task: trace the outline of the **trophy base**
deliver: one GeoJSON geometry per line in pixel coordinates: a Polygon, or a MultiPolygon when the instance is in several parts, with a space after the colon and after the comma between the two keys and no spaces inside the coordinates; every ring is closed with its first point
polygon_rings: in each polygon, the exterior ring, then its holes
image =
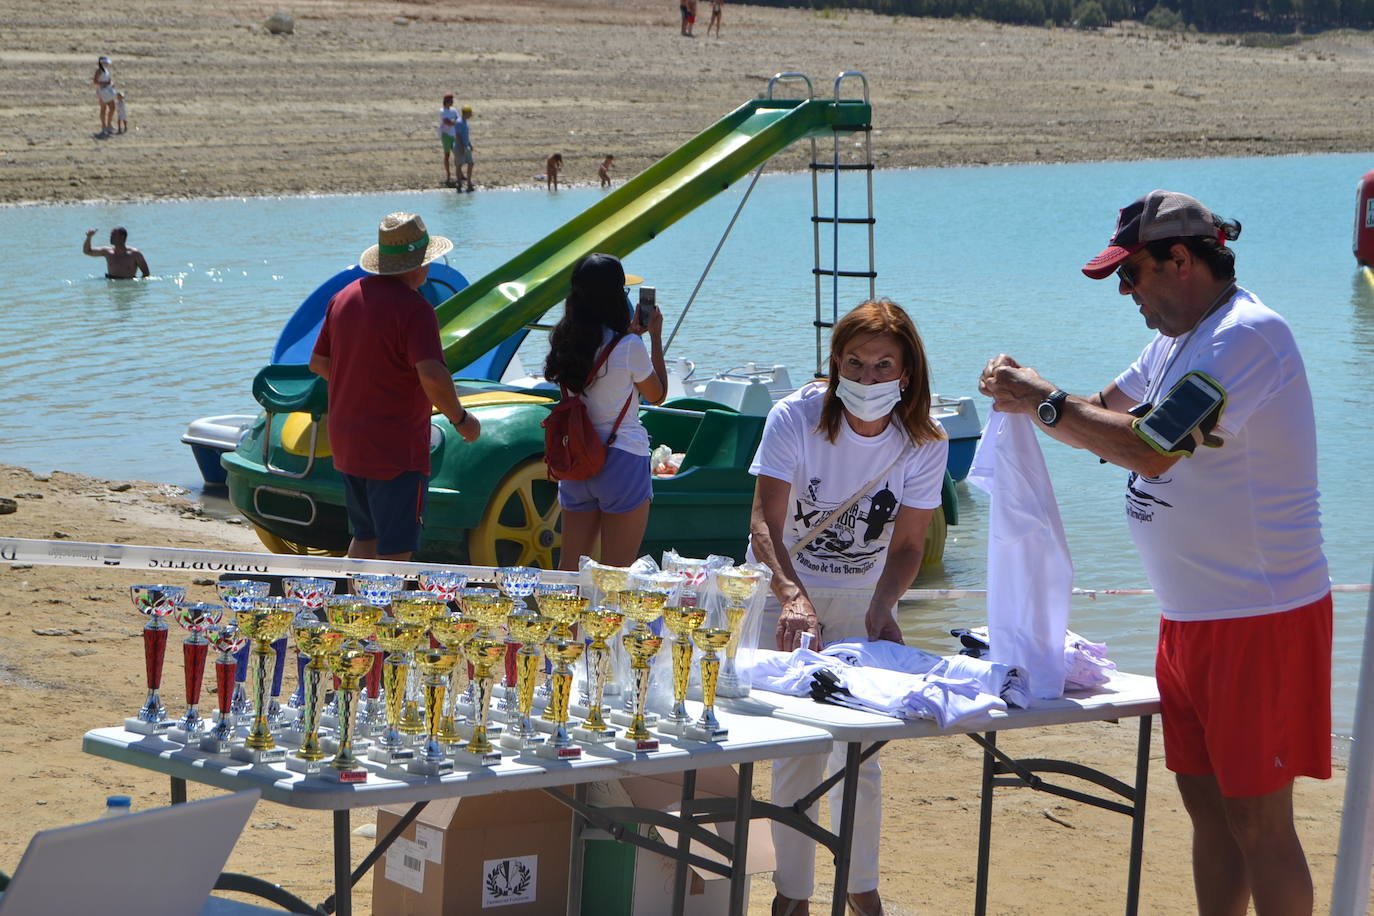
{"type": "MultiPolygon", "coordinates": [[[[620,710],[613,710],[605,717],[614,724],[629,727],[634,723],[634,714],[620,710]]],[[[660,716],[655,713],[645,712],[643,718],[643,722],[646,728],[654,728],[660,720],[660,716]]]]}
{"type": "Polygon", "coordinates": [[[365,769],[336,769],[326,763],[315,775],[327,781],[342,784],[355,784],[368,782],[369,771],[365,769]]]}
{"type": "Polygon", "coordinates": [[[502,756],[501,752],[495,749],[485,753],[475,753],[466,749],[461,749],[454,752],[454,763],[463,765],[477,767],[495,766],[500,763],[502,756]]]}
{"type": "Polygon", "coordinates": [[[375,743],[367,752],[366,757],[369,761],[385,765],[389,767],[406,765],[415,761],[415,751],[410,748],[392,748],[384,747],[375,743]]]}
{"type": "Polygon", "coordinates": [[[188,746],[192,746],[198,743],[205,734],[205,729],[202,727],[190,732],[178,724],[167,731],[166,737],[175,742],[181,743],[188,746]]]}
{"type": "Polygon", "coordinates": [[[431,776],[441,776],[453,772],[454,766],[453,761],[446,759],[435,760],[427,759],[416,759],[407,764],[405,768],[407,772],[418,775],[431,776]]]}
{"type": "Polygon", "coordinates": [[[202,751],[213,754],[224,755],[228,755],[231,751],[233,744],[231,739],[218,737],[211,735],[206,735],[199,740],[199,747],[202,751]]]}
{"type": "Polygon", "coordinates": [[[555,746],[547,742],[533,748],[533,753],[540,758],[555,760],[564,760],[579,759],[582,755],[582,749],[576,745],[555,746]]]}
{"type": "Polygon", "coordinates": [[[557,723],[541,717],[537,717],[532,719],[533,726],[541,732],[550,733],[556,732],[557,727],[557,723]]]}
{"type": "MultiPolygon", "coordinates": [[[[486,730],[487,736],[489,740],[494,740],[501,737],[505,731],[505,726],[499,723],[489,721],[486,730]]],[[[456,727],[457,732],[462,736],[462,740],[465,742],[471,739],[474,728],[474,724],[470,723],[459,723],[456,727]]]]}
{"type": "MultiPolygon", "coordinates": [[[[591,706],[584,703],[571,703],[569,707],[570,714],[575,718],[584,719],[590,714],[591,706]]],[[[602,709],[603,717],[609,712],[609,707],[603,704],[602,709]]]]}
{"type": "Polygon", "coordinates": [[[663,734],[682,735],[685,729],[690,728],[693,724],[694,720],[690,719],[683,721],[679,721],[668,717],[663,717],[655,726],[654,730],[663,734]]]}
{"type": "Polygon", "coordinates": [[[286,758],[286,749],[281,747],[275,747],[267,749],[254,749],[239,745],[232,748],[231,755],[234,759],[247,762],[253,765],[259,765],[283,762],[286,758]]]}
{"type": "Polygon", "coordinates": [[[731,698],[742,698],[750,695],[750,686],[745,684],[726,685],[723,681],[717,685],[716,694],[717,697],[731,698]]]}
{"type": "Polygon", "coordinates": [[[313,760],[305,760],[293,754],[286,757],[285,763],[288,770],[310,776],[317,776],[330,767],[326,759],[313,760]]]}
{"type": "Polygon", "coordinates": [[[387,730],[386,722],[358,721],[355,726],[354,733],[355,738],[364,739],[371,739],[379,737],[387,730]]]}
{"type": "Polygon", "coordinates": [[[157,722],[148,722],[136,717],[129,717],[124,720],[124,730],[134,733],[161,737],[167,736],[176,724],[173,720],[161,720],[157,722]]]}
{"type": "Polygon", "coordinates": [[[661,745],[657,738],[643,739],[634,739],[621,736],[614,739],[614,744],[618,749],[636,752],[648,752],[657,751],[661,745]]]}
{"type": "Polygon", "coordinates": [[[722,727],[704,728],[696,724],[688,724],[675,732],[685,739],[705,743],[715,743],[722,742],[728,739],[728,729],[722,727]]]}
{"type": "Polygon", "coordinates": [[[543,744],[546,739],[541,735],[519,735],[507,730],[499,739],[500,747],[518,751],[535,748],[543,744]]]}
{"type": "Polygon", "coordinates": [[[276,743],[285,747],[292,748],[298,748],[303,744],[305,736],[304,732],[293,728],[289,728],[274,736],[276,743]]]}
{"type": "MultiPolygon", "coordinates": [[[[322,736],[320,738],[320,743],[323,750],[328,754],[337,754],[339,749],[339,742],[337,736],[322,736]]],[[[351,743],[352,750],[355,754],[370,749],[373,743],[371,740],[354,737],[351,743]]]]}
{"type": "Polygon", "coordinates": [[[590,729],[580,726],[572,728],[571,733],[574,740],[586,744],[605,744],[615,739],[618,733],[615,728],[595,729],[590,729]]]}

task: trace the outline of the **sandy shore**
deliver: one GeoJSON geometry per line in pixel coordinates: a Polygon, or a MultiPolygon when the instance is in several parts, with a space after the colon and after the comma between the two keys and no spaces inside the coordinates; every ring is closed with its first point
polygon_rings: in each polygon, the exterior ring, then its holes
{"type": "MultiPolygon", "coordinates": [[[[0,202],[381,191],[442,186],[442,159],[435,133],[440,97],[447,90],[474,108],[475,181],[482,187],[532,185],[550,152],[564,153],[567,182],[594,182],[601,156],[616,154],[618,178],[632,176],[713,121],[764,90],[773,72],[796,69],[812,75],[817,95],[830,95],[835,73],[858,68],[871,80],[877,163],[886,167],[1354,151],[1374,148],[1374,122],[1363,117],[1374,72],[1374,35],[1330,32],[1289,47],[1246,47],[1227,37],[1170,35],[1130,24],[1094,33],[924,19],[727,5],[722,39],[679,37],[676,4],[666,0],[516,0],[512,2],[299,0],[279,5],[296,16],[293,36],[267,35],[260,23],[279,6],[263,3],[195,4],[182,0],[130,0],[110,7],[64,0],[8,0],[0,35],[0,202]],[[99,53],[113,57],[117,85],[128,95],[130,134],[100,140],[92,72],[99,53]]],[[[777,168],[804,168],[802,144],[777,158],[777,168]]]]}
{"type": "MultiPolygon", "coordinates": [[[[79,738],[89,729],[117,724],[144,700],[140,617],[131,609],[126,590],[139,576],[131,571],[0,565],[0,770],[0,869],[12,871],[33,831],[96,817],[107,794],[132,793],[137,810],[167,803],[167,778],[84,755],[79,738]]],[[[886,776],[882,890],[893,916],[971,911],[979,793],[979,749],[965,738],[891,744],[883,753],[886,776]]],[[[1118,912],[1125,886],[1129,823],[1124,817],[1029,791],[1004,791],[997,795],[989,912],[998,914],[1105,913],[1118,912]]],[[[0,535],[238,550],[260,549],[248,527],[206,517],[183,494],[154,484],[113,482],[60,473],[42,475],[0,464],[0,496],[14,500],[18,511],[0,516],[0,535]]],[[[257,808],[229,863],[230,869],[275,881],[313,904],[330,894],[330,819],[324,814],[264,803],[257,808]]],[[[1186,818],[1163,762],[1157,726],[1151,758],[1141,913],[1184,916],[1193,912],[1186,818]]],[[[1080,761],[1131,781],[1137,721],[1006,732],[998,744],[1012,754],[1080,761]]],[[[1330,898],[1345,771],[1326,782],[1299,781],[1296,791],[1299,828],[1311,862],[1321,909],[1330,898]]],[[[170,650],[164,694],[171,709],[181,710],[179,658],[170,650]]],[[[184,573],[168,576],[200,600],[213,600],[212,581],[184,573]]],[[[755,882],[751,913],[766,913],[772,885],[765,875],[755,882]]],[[[371,876],[357,886],[358,913],[370,913],[371,876]]],[[[374,822],[373,809],[353,813],[355,828],[374,822]]],[[[191,785],[192,798],[209,797],[215,790],[191,785]]],[[[766,796],[767,766],[760,767],[759,792],[766,796]]],[[[354,842],[355,864],[370,843],[354,842]]],[[[818,870],[823,886],[830,869],[823,860],[818,870]]]]}

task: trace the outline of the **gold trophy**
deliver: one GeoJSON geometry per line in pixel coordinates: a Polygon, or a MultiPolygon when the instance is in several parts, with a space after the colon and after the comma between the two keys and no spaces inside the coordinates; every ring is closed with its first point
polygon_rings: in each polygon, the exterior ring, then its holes
{"type": "MultiPolygon", "coordinates": [[[[668,596],[665,592],[642,588],[620,590],[613,594],[616,604],[628,620],[633,621],[634,626],[629,629],[626,635],[652,633],[648,626],[662,615],[668,596]]],[[[618,725],[630,726],[637,717],[647,726],[657,725],[658,715],[646,712],[642,703],[636,700],[635,691],[631,690],[625,697],[623,709],[611,711],[611,720],[618,725]]],[[[629,643],[622,638],[622,644],[629,652],[629,643]]],[[[636,676],[632,668],[631,678],[636,676]]]]}
{"type": "Polygon", "coordinates": [[[295,599],[266,597],[256,600],[250,609],[236,613],[236,622],[245,635],[253,641],[250,677],[250,690],[254,713],[253,724],[243,746],[235,746],[232,751],[233,757],[256,765],[281,761],[285,756],[285,749],[277,746],[268,723],[268,665],[275,652],[272,644],[286,635],[296,614],[303,606],[295,599]]]}
{"type": "Polygon", "coordinates": [[[417,758],[406,767],[410,772],[431,776],[440,776],[453,770],[453,763],[447,756],[447,752],[440,735],[440,726],[448,678],[462,657],[459,648],[440,647],[421,650],[417,656],[417,665],[422,674],[422,684],[425,700],[426,739],[420,749],[417,758]]]}
{"type": "Polygon", "coordinates": [[[198,709],[210,643],[205,633],[220,622],[224,609],[222,605],[206,603],[183,604],[177,606],[177,621],[190,634],[183,644],[184,676],[187,707],[186,713],[169,734],[173,739],[188,745],[199,742],[204,733],[205,721],[201,717],[198,709]]]}
{"type": "Polygon", "coordinates": [[[303,702],[301,719],[295,732],[299,739],[299,748],[286,758],[287,769],[311,775],[322,772],[325,753],[319,738],[319,724],[326,690],[325,678],[329,671],[326,655],[338,649],[344,639],[344,634],[337,628],[329,625],[308,614],[297,615],[292,625],[298,651],[308,660],[302,671],[303,702]]]}
{"type": "Polygon", "coordinates": [[[573,664],[583,655],[584,645],[580,639],[566,639],[556,634],[544,643],[544,652],[553,664],[550,680],[550,697],[545,716],[551,716],[555,731],[546,742],[535,749],[535,753],[544,758],[560,760],[575,759],[581,757],[581,748],[574,745],[566,727],[573,674],[573,664]]]}
{"type": "Polygon", "coordinates": [[[169,627],[165,618],[173,613],[184,601],[185,589],[179,586],[157,585],[135,585],[130,587],[130,594],[136,609],[149,618],[143,628],[146,681],[149,695],[135,717],[125,718],[125,730],[146,735],[163,735],[173,727],[174,722],[168,718],[159,693],[169,627]]]}
{"type": "MultiPolygon", "coordinates": [[[[464,647],[464,655],[474,666],[476,694],[471,738],[465,747],[454,752],[455,761],[478,766],[490,766],[499,763],[502,755],[491,743],[488,736],[488,722],[495,665],[500,663],[506,650],[503,636],[487,631],[479,631],[464,647]]],[[[502,597],[508,608],[511,599],[502,597]]]]}
{"type": "Polygon", "coordinates": [[[629,567],[621,567],[604,565],[588,559],[582,568],[585,575],[589,575],[596,592],[591,598],[598,599],[605,606],[613,606],[613,594],[629,587],[631,571],[629,567]]]}
{"type": "MultiPolygon", "coordinates": [[[[269,596],[271,583],[260,580],[241,579],[237,580],[219,580],[215,586],[221,601],[234,613],[251,608],[254,601],[269,596]]],[[[230,708],[236,719],[251,714],[246,685],[249,655],[249,645],[246,638],[236,657],[235,684],[233,690],[230,708]]]]}
{"type": "Polygon", "coordinates": [[[681,733],[683,737],[705,742],[716,742],[725,740],[728,736],[728,730],[721,727],[714,713],[714,705],[717,692],[717,681],[720,668],[719,650],[727,646],[735,635],[731,630],[722,628],[701,628],[693,632],[693,638],[703,653],[701,664],[703,711],[696,723],[683,729],[681,733]]]}
{"type": "MultiPolygon", "coordinates": [[[[589,605],[589,599],[578,596],[576,585],[541,585],[535,596],[541,614],[555,621],[555,627],[548,638],[572,642],[574,638],[572,627],[589,605]]],[[[551,726],[555,721],[547,702],[551,696],[551,677],[539,688],[546,702],[544,711],[536,725],[543,723],[551,726]]]]}
{"type": "MultiPolygon", "coordinates": [[[[358,643],[360,648],[365,648],[364,641],[370,641],[377,623],[383,617],[384,607],[374,604],[360,595],[337,595],[327,599],[325,609],[328,622],[344,634],[345,639],[358,643]]],[[[322,724],[337,728],[339,723],[337,705],[341,697],[336,693],[333,703],[324,710],[321,717],[322,724]]]]}
{"type": "MultiPolygon", "coordinates": [[[[504,621],[514,606],[514,600],[495,589],[476,587],[469,587],[459,591],[459,601],[464,609],[464,615],[476,619],[479,624],[478,635],[501,639],[504,653],[504,621]]],[[[505,727],[500,724],[489,722],[490,712],[488,708],[487,736],[491,738],[499,737],[505,727]]],[[[475,710],[478,704],[476,694],[477,686],[475,680],[469,687],[471,703],[475,710]]]]}
{"type": "MultiPolygon", "coordinates": [[[[325,620],[324,607],[326,600],[334,594],[335,580],[312,577],[283,577],[282,582],[284,596],[301,600],[307,613],[321,621],[325,620]]],[[[308,658],[298,647],[296,660],[297,664],[297,686],[286,702],[287,715],[296,721],[294,731],[298,736],[301,732],[299,725],[299,716],[304,704],[304,668],[308,658]]]]}
{"type": "Polygon", "coordinates": [[[610,647],[606,641],[621,628],[625,617],[620,611],[602,607],[594,607],[584,611],[579,618],[580,627],[591,640],[585,652],[587,675],[588,695],[583,724],[573,729],[573,738],[584,743],[604,743],[616,737],[616,730],[603,719],[602,695],[610,665],[610,647]]]}
{"type": "Polygon", "coordinates": [[[342,643],[335,649],[326,653],[326,660],[330,668],[340,679],[337,751],[333,759],[319,774],[323,778],[342,783],[358,783],[367,781],[368,773],[353,752],[353,731],[356,714],[357,695],[363,679],[373,665],[373,657],[361,644],[351,639],[342,643]]]}
{"type": "MultiPolygon", "coordinates": [[[[432,621],[448,613],[448,600],[440,593],[421,590],[403,590],[393,594],[391,600],[392,614],[401,621],[416,624],[427,630],[432,621]]],[[[424,720],[419,711],[419,671],[411,665],[407,678],[399,685],[404,698],[399,729],[408,739],[409,744],[417,743],[425,728],[424,720]]],[[[390,707],[390,687],[384,687],[388,710],[390,707]]],[[[415,649],[425,642],[423,634],[415,649]]]]}
{"type": "Polygon", "coordinates": [[[412,666],[412,655],[425,639],[426,627],[419,623],[402,621],[391,617],[385,617],[375,626],[374,639],[388,654],[383,665],[383,688],[385,700],[386,728],[368,750],[367,759],[388,766],[398,766],[413,760],[415,755],[402,729],[402,712],[407,674],[412,666]]]}
{"type": "Polygon", "coordinates": [[[215,662],[217,696],[218,722],[200,741],[201,750],[218,754],[227,754],[230,748],[236,722],[236,714],[232,711],[237,663],[236,653],[249,642],[233,622],[209,628],[208,636],[211,644],[219,653],[215,662]]]}
{"type": "Polygon", "coordinates": [[[500,740],[501,746],[520,751],[540,744],[545,740],[531,721],[534,691],[538,674],[543,662],[543,655],[540,647],[555,625],[555,621],[551,618],[536,614],[514,613],[507,616],[507,628],[511,641],[507,643],[508,659],[512,644],[518,647],[515,653],[515,713],[508,719],[507,728],[500,740]]]}
{"type": "Polygon", "coordinates": [[[746,696],[748,691],[742,686],[735,668],[735,658],[738,650],[743,620],[761,582],[761,574],[756,570],[741,566],[734,566],[716,570],[716,586],[724,599],[727,627],[731,633],[731,638],[725,649],[725,658],[720,675],[717,691],[721,696],[732,697],[746,696]]]}
{"type": "Polygon", "coordinates": [[[646,701],[651,673],[650,662],[662,646],[663,638],[647,629],[641,630],[632,630],[622,636],[622,643],[631,658],[631,669],[633,712],[629,726],[624,735],[615,739],[616,746],[621,749],[635,751],[653,751],[658,749],[659,741],[648,731],[644,707],[646,701]]]}
{"type": "Polygon", "coordinates": [[[464,647],[477,631],[478,623],[475,619],[455,614],[450,614],[432,621],[430,627],[432,635],[443,647],[456,650],[459,654],[458,661],[450,672],[446,696],[446,707],[436,734],[440,742],[450,749],[464,740],[458,728],[458,699],[466,685],[468,663],[463,654],[464,647]]]}
{"type": "Polygon", "coordinates": [[[685,706],[694,648],[691,634],[705,622],[706,612],[705,607],[664,607],[665,626],[673,635],[671,654],[673,674],[673,706],[671,712],[659,723],[658,730],[676,734],[683,734],[683,729],[692,723],[692,718],[685,706]]]}

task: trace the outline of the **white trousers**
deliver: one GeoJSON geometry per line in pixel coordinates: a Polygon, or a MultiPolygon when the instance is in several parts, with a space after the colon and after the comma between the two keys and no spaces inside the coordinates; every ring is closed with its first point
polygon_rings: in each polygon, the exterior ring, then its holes
{"type": "MultiPolygon", "coordinates": [[[[847,893],[862,893],[876,889],[879,883],[879,847],[881,828],[881,771],[877,753],[859,767],[850,868],[847,893]]],[[[808,899],[813,895],[816,843],[789,827],[773,823],[771,828],[777,861],[774,879],[777,893],[792,899],[808,899]]],[[[837,742],[828,755],[819,754],[775,760],[772,769],[772,802],[788,807],[828,777],[844,768],[847,745],[837,742]]],[[[807,589],[823,628],[824,642],[867,641],[865,618],[872,592],[863,590],[807,589]]],[[[775,648],[776,627],[780,606],[771,594],[765,604],[759,642],[763,648],[775,648]]],[[[843,782],[828,792],[832,831],[838,832],[841,813],[843,782]]],[[[806,813],[815,821],[818,806],[814,804],[806,813]]]]}

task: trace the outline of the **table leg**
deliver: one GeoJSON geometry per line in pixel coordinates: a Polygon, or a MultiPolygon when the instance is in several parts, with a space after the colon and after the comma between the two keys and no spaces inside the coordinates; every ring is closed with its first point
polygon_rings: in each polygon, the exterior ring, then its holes
{"type": "Polygon", "coordinates": [[[989,732],[984,735],[983,763],[980,790],[981,797],[979,823],[979,840],[976,873],[975,916],[985,916],[987,905],[989,864],[990,860],[990,840],[992,820],[992,800],[995,759],[993,752],[996,740],[996,732],[989,732]]]}
{"type": "Polygon", "coordinates": [[[352,904],[350,810],[344,809],[333,811],[333,829],[335,891],[334,902],[336,916],[352,916],[352,904]]]}
{"type": "Polygon", "coordinates": [[[1149,768],[1149,752],[1152,735],[1152,716],[1141,716],[1139,728],[1136,775],[1132,819],[1131,841],[1127,888],[1126,911],[1127,916],[1134,916],[1137,912],[1141,876],[1149,768]]]}
{"type": "MultiPolygon", "coordinates": [[[[585,848],[582,835],[586,822],[574,807],[570,817],[571,833],[567,909],[568,916],[580,916],[582,892],[583,868],[585,848]]],[[[589,789],[585,783],[579,783],[574,788],[574,799],[581,804],[586,804],[589,789]]]]}
{"type": "Polygon", "coordinates": [[[741,763],[739,769],[734,826],[734,840],[731,860],[729,913],[733,916],[742,916],[746,907],[745,892],[747,884],[747,859],[752,800],[754,763],[750,761],[741,763]]]}
{"type": "Polygon", "coordinates": [[[679,816],[683,821],[683,829],[679,829],[677,841],[678,857],[676,861],[672,910],[673,916],[684,916],[688,876],[688,868],[687,856],[690,850],[690,836],[685,828],[688,817],[688,809],[694,797],[696,777],[696,770],[684,771],[682,778],[682,789],[679,816]]]}
{"type": "Polygon", "coordinates": [[[860,745],[857,741],[846,744],[846,754],[838,835],[839,839],[835,857],[835,879],[832,900],[832,916],[845,916],[847,891],[852,849],[859,768],[861,763],[860,745]]]}
{"type": "Polygon", "coordinates": [[[186,803],[187,799],[187,784],[185,779],[171,775],[170,780],[170,798],[173,805],[186,803]]]}

